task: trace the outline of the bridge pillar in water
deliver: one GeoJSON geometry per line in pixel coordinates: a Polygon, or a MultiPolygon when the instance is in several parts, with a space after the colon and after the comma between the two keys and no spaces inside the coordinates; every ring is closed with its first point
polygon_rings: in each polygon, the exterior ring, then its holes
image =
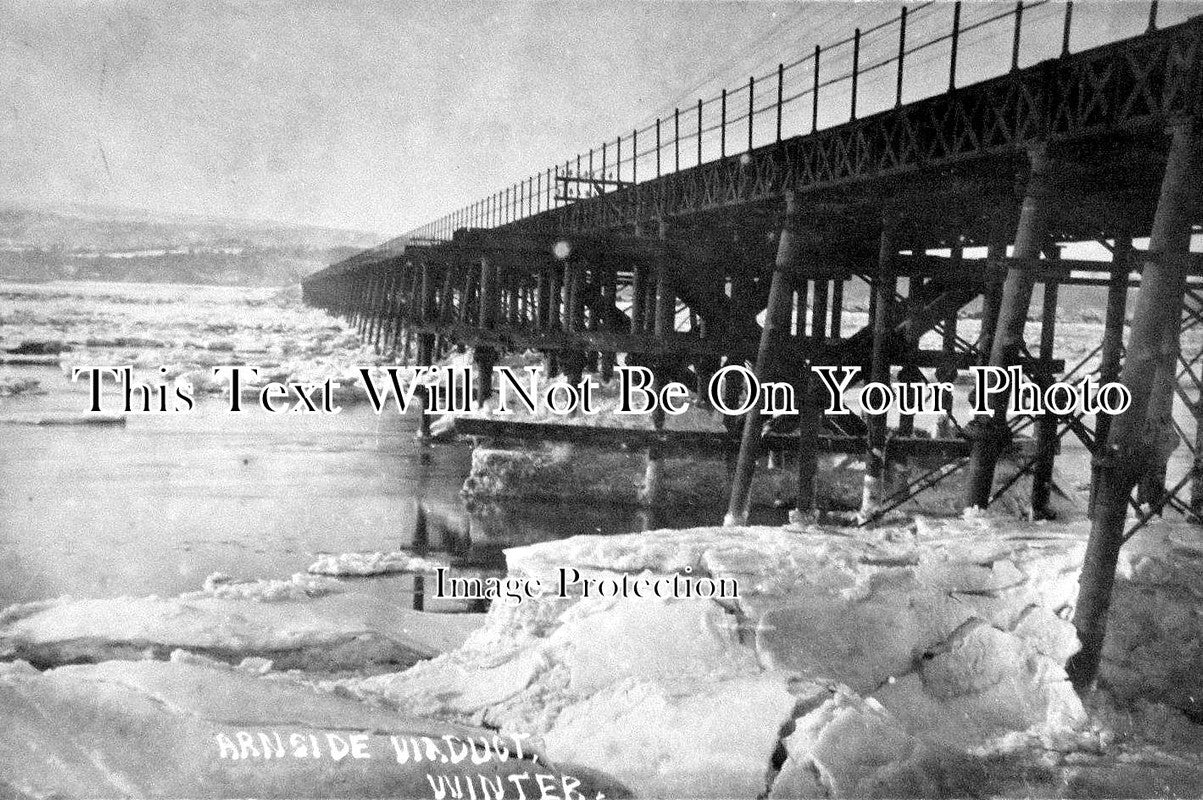
{"type": "MultiPolygon", "coordinates": [[[[1030,499],[1031,514],[1033,519],[1051,519],[1055,517],[1049,505],[1052,490],[1054,462],[1058,443],[1057,437],[1058,417],[1052,414],[1044,414],[1037,419],[1035,437],[1036,460],[1032,472],[1030,499]]],[[[1050,362],[1053,357],[1058,286],[1055,280],[1046,279],[1043,292],[1040,349],[1039,356],[1042,362],[1050,362]]],[[[1053,377],[1046,366],[1041,366],[1037,376],[1038,385],[1044,390],[1053,383],[1053,377]]]]}
{"type": "MultiPolygon", "coordinates": [[[[429,261],[424,261],[421,267],[419,309],[418,322],[424,326],[433,321],[434,279],[429,261]]],[[[417,408],[418,414],[418,439],[424,442],[430,439],[430,416],[425,412],[430,406],[430,389],[423,383],[416,389],[415,398],[418,402],[417,408]]],[[[430,365],[434,359],[435,335],[424,330],[418,337],[418,349],[417,360],[419,365],[424,366],[430,365]]]]}
{"type": "Polygon", "coordinates": [[[815,518],[815,480],[818,470],[818,436],[821,429],[823,416],[821,406],[818,398],[819,390],[815,376],[808,370],[801,380],[801,395],[799,407],[799,439],[797,447],[798,488],[795,508],[794,521],[801,522],[815,518]]]}
{"type": "MultiPolygon", "coordinates": [[[[942,360],[935,373],[935,377],[938,383],[954,384],[958,374],[956,359],[956,346],[958,322],[958,312],[955,308],[950,310],[944,319],[941,346],[942,360]]],[[[937,423],[936,434],[938,438],[949,438],[955,435],[956,426],[953,413],[954,397],[952,390],[943,390],[941,394],[941,405],[945,410],[940,416],[937,423]]],[[[950,265],[958,273],[963,267],[963,246],[959,238],[952,244],[950,251],[950,265]]]]}
{"type": "MultiPolygon", "coordinates": [[[[871,298],[872,343],[869,381],[888,383],[890,378],[890,367],[888,355],[889,320],[897,285],[895,258],[897,251],[895,237],[896,221],[885,218],[882,225],[879,244],[878,271],[871,298]]],[[[885,454],[887,415],[869,415],[866,420],[867,436],[866,470],[862,487],[861,518],[869,518],[874,514],[881,501],[886,468],[885,454]]]]}
{"type": "MultiPolygon", "coordinates": [[[[566,267],[562,261],[551,264],[547,275],[548,285],[547,290],[548,294],[547,317],[546,326],[551,331],[560,331],[562,323],[561,304],[563,277],[566,267]]],[[[560,352],[553,350],[548,359],[546,377],[550,379],[554,377],[559,373],[560,365],[560,352]]]]}
{"type": "MultiPolygon", "coordinates": [[[[780,237],[770,286],[766,314],[755,362],[755,374],[760,379],[766,374],[772,354],[789,335],[791,322],[793,288],[791,275],[798,272],[797,266],[802,257],[802,246],[798,229],[800,213],[793,192],[786,192],[785,222],[780,237]]],[[[751,484],[759,454],[761,406],[755,402],[744,418],[740,447],[733,476],[728,508],[723,525],[729,527],[746,524],[750,512],[751,484]]]]}
{"type": "MultiPolygon", "coordinates": [[[[612,264],[603,261],[600,271],[600,301],[601,307],[608,315],[617,305],[617,274],[612,264]]],[[[600,352],[599,359],[599,369],[601,381],[607,384],[612,380],[614,368],[616,364],[616,355],[611,349],[600,352]]],[[[611,327],[608,319],[600,313],[600,309],[595,311],[598,315],[599,328],[606,331],[610,331],[611,327]]]]}
{"type": "MultiPolygon", "coordinates": [[[[585,266],[577,261],[569,260],[564,262],[564,274],[561,290],[562,320],[562,330],[566,333],[579,332],[583,327],[583,301],[582,284],[585,266]]],[[[581,381],[586,364],[586,354],[581,350],[563,350],[560,355],[560,366],[569,384],[576,385],[581,381]]]]}
{"type": "MultiPolygon", "coordinates": [[[[668,266],[661,255],[655,265],[655,287],[653,329],[656,340],[662,342],[671,337],[675,329],[675,298],[670,284],[668,266]]],[[[663,452],[659,445],[654,444],[648,449],[643,488],[638,497],[644,506],[655,506],[662,492],[663,452]]],[[[659,356],[653,360],[657,386],[668,380],[665,357],[659,356]]],[[[651,415],[653,427],[657,432],[663,431],[665,426],[665,412],[659,405],[651,415]]],[[[658,233],[661,242],[667,242],[669,235],[668,220],[660,219],[658,233]]]]}
{"type": "MultiPolygon", "coordinates": [[[[480,327],[485,330],[491,330],[496,326],[499,308],[498,300],[499,282],[499,267],[489,256],[483,256],[480,260],[480,327]]],[[[474,352],[477,386],[477,402],[484,403],[492,396],[492,372],[497,360],[497,350],[487,346],[478,346],[474,352]]]]}
{"type": "MultiPolygon", "coordinates": [[[[1172,422],[1173,405],[1176,392],[1179,356],[1181,351],[1181,337],[1182,305],[1181,301],[1172,309],[1166,309],[1162,321],[1166,329],[1162,333],[1160,358],[1149,402],[1148,418],[1151,423],[1161,420],[1159,441],[1164,443],[1164,457],[1158,458],[1149,466],[1138,487],[1138,502],[1159,508],[1164,503],[1166,492],[1166,469],[1169,455],[1180,443],[1177,433],[1173,431],[1172,422]]],[[[1189,252],[1189,238],[1186,251],[1189,252]]]]}
{"type": "MultiPolygon", "coordinates": [[[[1056,162],[1049,157],[1044,145],[1029,149],[1030,174],[1014,241],[1014,259],[1038,259],[1048,235],[1056,199],[1054,195],[1056,162]]],[[[1005,367],[1016,363],[1022,343],[1028,310],[1035,283],[1032,271],[1019,262],[1009,266],[1002,290],[995,332],[991,343],[989,366],[1005,367]]],[[[966,485],[965,506],[985,508],[989,503],[997,459],[1007,444],[1008,430],[1005,411],[1008,398],[995,394],[991,399],[993,414],[976,421],[966,485]]]]}
{"type": "Polygon", "coordinates": [[[1101,656],[1119,551],[1124,541],[1124,531],[1132,488],[1153,469],[1162,467],[1167,454],[1158,446],[1171,428],[1158,401],[1166,380],[1175,380],[1175,370],[1164,370],[1165,359],[1178,345],[1166,341],[1167,337],[1177,340],[1187,269],[1181,257],[1189,252],[1192,221],[1199,216],[1203,168],[1198,123],[1193,120],[1176,123],[1172,129],[1172,139],[1134,312],[1127,352],[1120,373],[1120,381],[1132,395],[1128,409],[1113,419],[1096,470],[1091,535],[1086,549],[1073,621],[1082,647],[1070,660],[1067,669],[1073,684],[1081,689],[1094,681],[1101,656]],[[1175,320],[1172,329],[1165,319],[1175,320]]]}
{"type": "Polygon", "coordinates": [[[841,276],[835,278],[832,283],[830,310],[831,321],[830,338],[835,339],[842,339],[842,321],[845,278],[841,276]]]}
{"type": "MultiPolygon", "coordinates": [[[[1129,231],[1121,231],[1115,238],[1111,272],[1109,280],[1102,346],[1098,370],[1100,384],[1116,381],[1120,373],[1123,331],[1125,321],[1130,267],[1129,261],[1132,250],[1132,237],[1129,231]]],[[[1087,515],[1093,518],[1097,490],[1099,483],[1098,472],[1103,463],[1096,451],[1091,467],[1092,473],[1087,515]]],[[[1102,448],[1107,441],[1113,417],[1107,414],[1098,415],[1095,432],[1096,447],[1102,448]]]]}

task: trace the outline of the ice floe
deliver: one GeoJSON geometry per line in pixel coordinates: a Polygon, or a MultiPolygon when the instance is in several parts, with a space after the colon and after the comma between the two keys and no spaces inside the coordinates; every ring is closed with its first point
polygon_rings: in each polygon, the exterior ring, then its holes
{"type": "MultiPolygon", "coordinates": [[[[1020,523],[971,514],[969,519],[930,521],[849,534],[825,527],[667,530],[613,537],[583,536],[506,551],[510,575],[555,580],[555,572],[569,566],[595,578],[690,573],[739,581],[739,600],[598,598],[555,594],[516,606],[494,604],[486,623],[462,647],[400,673],[337,681],[337,687],[417,713],[531,736],[556,757],[612,774],[642,796],[947,796],[981,792],[1007,794],[1036,782],[1050,793],[1112,780],[1137,749],[1096,754],[1104,736],[1068,682],[1062,665],[1078,644],[1070,619],[1087,525],[1020,523]]],[[[1199,601],[1187,588],[1175,531],[1155,525],[1133,549],[1121,580],[1179,610],[1156,624],[1114,624],[1102,673],[1108,690],[1167,701],[1170,690],[1195,691],[1200,677],[1184,677],[1196,651],[1174,649],[1200,632],[1199,601]],[[1138,657],[1181,666],[1172,682],[1137,684],[1138,657]]],[[[1192,785],[1189,752],[1170,767],[1124,786],[1130,791],[1192,785]]],[[[1125,590],[1118,592],[1117,614],[1125,614],[1125,590]]]]}
{"type": "Polygon", "coordinates": [[[22,659],[41,666],[99,662],[111,659],[163,658],[178,648],[235,663],[249,656],[270,660],[276,669],[300,669],[323,672],[406,666],[459,646],[481,622],[480,615],[435,614],[411,610],[372,594],[349,591],[331,577],[300,575],[281,581],[232,582],[222,576],[211,576],[204,590],[173,597],[78,599],[65,598],[13,607],[0,614],[0,657],[22,659]]]}
{"type": "Polygon", "coordinates": [[[567,786],[573,799],[624,796],[623,787],[582,770],[558,769],[539,753],[494,731],[414,718],[285,681],[267,679],[183,656],[167,661],[111,661],[95,665],[66,666],[40,673],[23,662],[0,664],[0,795],[27,797],[415,797],[462,796],[503,787],[506,796],[516,796],[520,784],[528,797],[538,797],[540,783],[553,787],[558,798],[567,786]]]}
{"type": "Polygon", "coordinates": [[[309,573],[318,575],[341,576],[364,576],[397,573],[432,573],[439,569],[448,567],[446,562],[398,551],[387,552],[320,554],[317,560],[307,568],[309,573]]]}

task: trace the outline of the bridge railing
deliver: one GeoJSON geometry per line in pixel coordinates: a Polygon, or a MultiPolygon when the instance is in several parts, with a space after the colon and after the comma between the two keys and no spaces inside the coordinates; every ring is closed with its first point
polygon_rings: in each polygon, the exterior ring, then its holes
{"type": "MultiPolygon", "coordinates": [[[[739,156],[790,137],[814,132],[1002,74],[1038,60],[1069,54],[1080,37],[1088,47],[1140,33],[1110,23],[1085,30],[1074,22],[1075,3],[1037,0],[1002,6],[996,3],[946,3],[929,1],[902,8],[898,14],[837,41],[817,46],[798,58],[682,108],[589,149],[405,234],[400,240],[446,241],[461,227],[496,228],[581,200],[720,159],[739,156]]],[[[1158,0],[1149,0],[1146,25],[1150,31],[1158,25],[1158,0]]]]}

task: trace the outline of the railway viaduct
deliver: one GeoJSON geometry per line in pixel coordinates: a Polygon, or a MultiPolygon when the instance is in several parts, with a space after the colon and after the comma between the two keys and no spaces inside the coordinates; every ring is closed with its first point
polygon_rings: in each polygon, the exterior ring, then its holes
{"type": "MultiPolygon", "coordinates": [[[[536,349],[573,381],[587,370],[607,379],[618,360],[652,367],[660,378],[706,383],[722,364],[749,363],[760,378],[791,381],[803,400],[795,431],[764,425],[755,407],[724,443],[654,431],[638,440],[649,449],[649,481],[669,448],[729,447],[734,464],[727,525],[747,520],[750,481],[759,456],[772,447],[797,452],[800,511],[810,511],[817,454],[824,450],[865,456],[864,523],[953,474],[964,471],[964,505],[986,507],[1005,487],[994,479],[997,460],[1018,439],[1024,440],[1022,474],[1031,475],[1033,514],[1046,515],[1059,441],[1077,436],[1093,455],[1090,511],[1093,522],[1075,618],[1084,647],[1069,666],[1080,683],[1096,669],[1118,550],[1133,531],[1164,510],[1202,517],[1200,353],[1182,352],[1182,339],[1203,321],[1203,258],[1190,252],[1192,234],[1203,219],[1203,16],[1160,28],[1154,2],[1145,33],[1071,53],[1074,4],[1021,3],[968,24],[956,3],[946,32],[921,42],[907,40],[908,10],[806,57],[573,158],[403,236],[311,275],[303,284],[305,301],[350,318],[376,346],[428,364],[453,347],[473,347],[480,374],[488,377],[500,351],[536,349]],[[1099,381],[1121,381],[1131,393],[1132,405],[1121,415],[982,416],[924,439],[905,416],[890,430],[884,416],[840,418],[820,414],[827,401],[810,365],[860,365],[865,380],[952,380],[970,365],[1020,366],[1036,384],[1079,379],[1096,356],[1099,381]],[[1095,286],[1107,296],[1102,341],[1077,364],[1058,357],[1058,291],[1067,286],[1095,286]],[[958,50],[967,35],[991,25],[1012,48],[1011,68],[968,85],[958,85],[958,50]],[[946,49],[947,88],[910,101],[903,90],[915,54],[936,44],[946,49]],[[1020,45],[1037,10],[1060,15],[1061,54],[1021,67],[1020,45]],[[888,494],[883,489],[888,460],[937,455],[940,464],[888,494]],[[868,79],[897,83],[892,104],[863,114],[857,98],[868,79]],[[1182,440],[1197,458],[1184,475],[1167,476],[1165,440],[1182,440]],[[850,324],[844,297],[854,285],[869,298],[863,324],[850,324]],[[1070,259],[1061,251],[1073,243],[1099,243],[1109,260],[1070,259]],[[838,47],[851,54],[851,69],[827,76],[819,68],[838,47]],[[820,126],[821,96],[844,105],[843,122],[820,126]],[[1176,397],[1194,414],[1195,431],[1184,430],[1172,413],[1176,397]],[[969,339],[958,329],[969,308],[980,314],[980,333],[969,339]],[[869,55],[869,37],[896,47],[888,56],[869,55]],[[1030,342],[1025,323],[1038,311],[1030,342]]],[[[590,436],[547,425],[531,428],[541,438],[590,436]]],[[[478,388],[478,399],[493,391],[487,377],[478,388]]]]}

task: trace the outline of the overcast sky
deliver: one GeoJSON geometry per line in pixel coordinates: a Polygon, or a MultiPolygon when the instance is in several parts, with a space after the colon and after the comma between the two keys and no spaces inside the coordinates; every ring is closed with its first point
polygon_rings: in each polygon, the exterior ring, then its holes
{"type": "MultiPolygon", "coordinates": [[[[200,0],[196,2],[93,0],[0,1],[0,201],[111,203],[148,209],[280,220],[397,234],[613,136],[699,95],[805,54],[814,46],[897,14],[897,3],[789,2],[455,2],[388,0],[200,0]]],[[[1142,26],[1148,3],[1111,4],[1105,15],[1075,12],[1096,28],[1142,26]]],[[[931,25],[945,25],[948,7],[929,10],[931,25]]],[[[1162,4],[1166,23],[1192,11],[1162,4]]],[[[1055,29],[1060,11],[1043,9],[1055,29]]]]}

